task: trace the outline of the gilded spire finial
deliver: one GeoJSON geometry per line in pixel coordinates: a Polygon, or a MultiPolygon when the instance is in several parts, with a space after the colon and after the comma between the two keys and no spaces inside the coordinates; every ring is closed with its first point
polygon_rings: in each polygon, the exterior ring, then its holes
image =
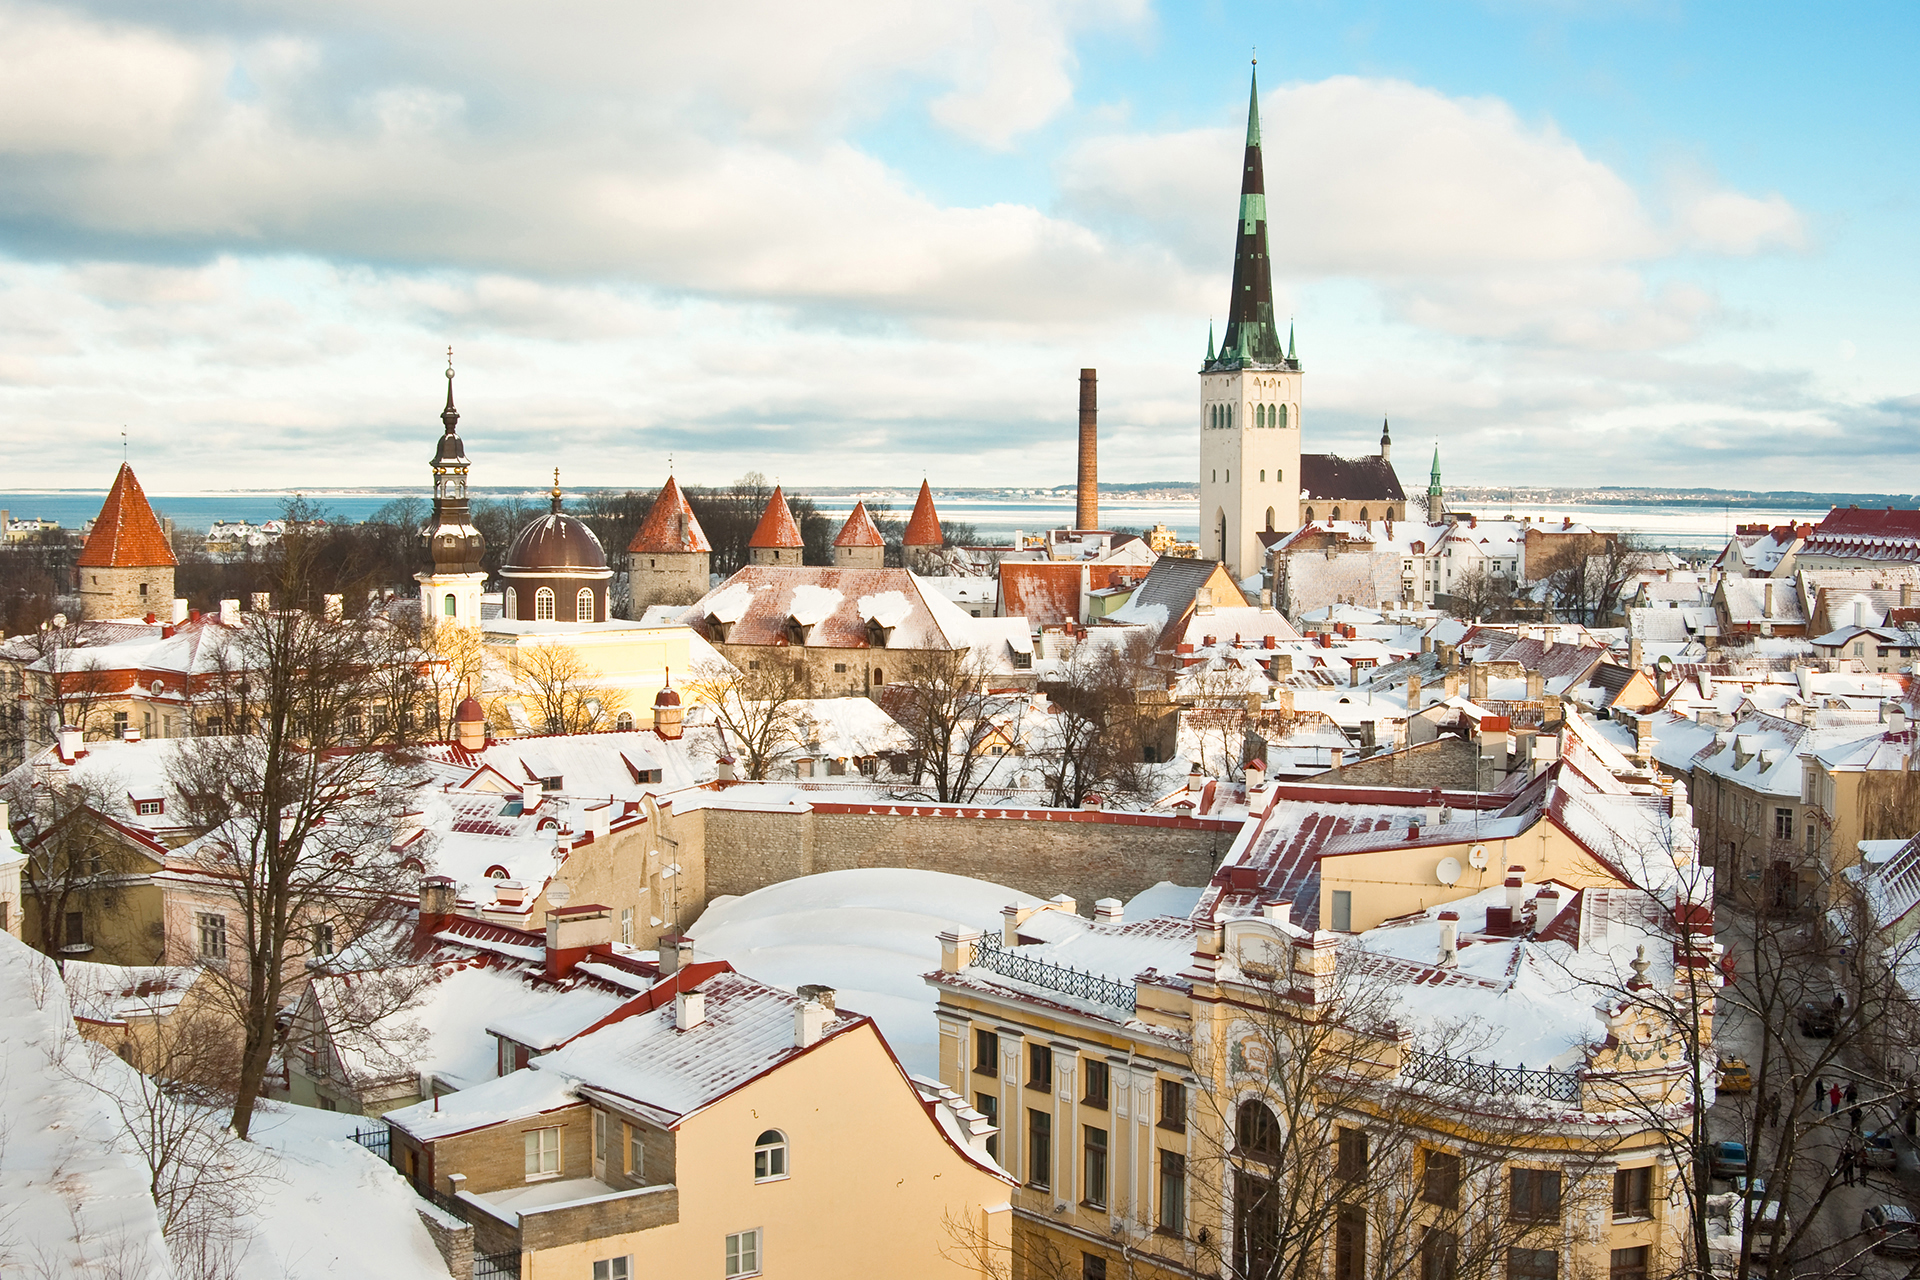
{"type": "Polygon", "coordinates": [[[448,362],[445,374],[447,381],[447,395],[445,405],[441,416],[444,424],[445,434],[450,435],[454,433],[459,416],[454,404],[453,393],[453,380],[455,376],[452,355],[452,346],[447,347],[448,362]]]}
{"type": "Polygon", "coordinates": [[[560,469],[556,467],[553,474],[553,486],[551,492],[552,509],[556,514],[561,510],[562,498],[560,483],[560,469]]]}

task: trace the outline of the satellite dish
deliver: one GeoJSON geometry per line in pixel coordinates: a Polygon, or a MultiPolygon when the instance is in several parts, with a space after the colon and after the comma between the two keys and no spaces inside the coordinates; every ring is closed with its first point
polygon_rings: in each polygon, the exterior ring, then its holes
{"type": "Polygon", "coordinates": [[[1455,884],[1461,879],[1462,869],[1459,859],[1449,856],[1439,861],[1435,872],[1436,878],[1441,885],[1451,886],[1455,884]]]}
{"type": "Polygon", "coordinates": [[[1485,870],[1488,864],[1488,854],[1485,844],[1475,844],[1468,850],[1468,863],[1474,870],[1485,870]]]}
{"type": "Polygon", "coordinates": [[[555,879],[549,886],[546,895],[550,904],[556,907],[563,907],[570,901],[571,895],[570,885],[565,880],[555,879]]]}
{"type": "Polygon", "coordinates": [[[1662,672],[1671,672],[1675,665],[1673,658],[1669,655],[1663,654],[1656,660],[1655,666],[1662,672]]]}

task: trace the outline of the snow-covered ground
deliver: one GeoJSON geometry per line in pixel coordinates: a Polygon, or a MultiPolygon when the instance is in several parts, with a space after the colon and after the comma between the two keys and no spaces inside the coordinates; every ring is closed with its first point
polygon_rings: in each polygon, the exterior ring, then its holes
{"type": "MultiPolygon", "coordinates": [[[[130,1066],[75,1032],[68,995],[52,963],[7,934],[0,934],[0,1275],[60,1280],[122,1276],[166,1280],[175,1275],[150,1186],[149,1169],[131,1130],[141,1120],[140,1079],[130,1066]]],[[[449,1274],[416,1212],[417,1197],[393,1169],[348,1138],[360,1118],[263,1103],[249,1144],[232,1144],[221,1159],[253,1164],[237,1209],[222,1216],[233,1226],[232,1280],[327,1280],[345,1275],[371,1280],[432,1280],[449,1274]]],[[[209,1112],[209,1134],[219,1132],[225,1112],[209,1112]]]]}

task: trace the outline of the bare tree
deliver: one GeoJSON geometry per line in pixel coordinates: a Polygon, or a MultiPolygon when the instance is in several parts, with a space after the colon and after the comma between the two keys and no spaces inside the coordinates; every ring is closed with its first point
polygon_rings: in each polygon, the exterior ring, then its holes
{"type": "Polygon", "coordinates": [[[306,961],[351,941],[370,953],[390,939],[394,963],[404,958],[412,939],[392,924],[397,904],[413,900],[420,868],[413,854],[391,848],[393,830],[412,793],[411,760],[398,749],[365,750],[363,714],[381,687],[367,648],[365,618],[334,619],[298,606],[311,594],[302,573],[308,550],[290,536],[282,563],[281,608],[250,614],[220,655],[206,695],[231,733],[189,740],[171,759],[170,781],[188,825],[201,834],[178,855],[196,863],[238,927],[222,923],[228,963],[209,966],[216,989],[241,1028],[243,1049],[234,1093],[233,1128],[244,1138],[284,1033],[279,1018],[306,961]]]}
{"type": "Polygon", "coordinates": [[[529,700],[544,732],[560,734],[587,733],[614,723],[622,704],[619,694],[605,683],[571,646],[553,643],[514,647],[507,665],[517,691],[529,700]]]}
{"type": "Polygon", "coordinates": [[[695,669],[691,690],[701,703],[708,706],[747,779],[761,780],[784,754],[801,743],[801,704],[808,698],[805,677],[792,663],[776,660],[763,663],[760,668],[742,671],[725,662],[710,662],[695,669]]]}
{"type": "Polygon", "coordinates": [[[128,876],[155,869],[154,864],[137,853],[107,822],[124,814],[126,793],[109,779],[91,776],[81,780],[47,771],[18,772],[6,792],[14,832],[27,859],[22,871],[22,890],[33,908],[38,948],[59,962],[71,949],[84,955],[88,945],[87,921],[97,924],[120,906],[128,876]]]}
{"type": "Polygon", "coordinates": [[[1153,640],[1143,632],[1131,632],[1111,644],[1101,638],[1080,642],[1062,665],[1057,676],[1040,686],[1057,707],[1046,746],[1035,755],[1054,807],[1078,807],[1090,792],[1098,791],[1111,799],[1144,799],[1152,789],[1152,774],[1143,751],[1154,724],[1142,703],[1142,695],[1164,683],[1152,665],[1153,640]]]}
{"type": "Polygon", "coordinates": [[[1471,621],[1496,620],[1504,616],[1511,608],[1513,599],[1513,583],[1505,577],[1494,573],[1482,561],[1454,578],[1449,588],[1449,612],[1455,617],[1471,621]]]}
{"type": "Polygon", "coordinates": [[[1631,534],[1610,534],[1570,539],[1562,543],[1537,566],[1529,564],[1528,575],[1542,582],[1543,602],[1563,619],[1596,626],[1609,625],[1623,610],[1627,586],[1648,566],[1649,553],[1641,541],[1631,534]]]}
{"type": "Polygon", "coordinates": [[[993,760],[988,747],[995,730],[991,715],[993,700],[989,689],[990,663],[984,650],[963,649],[945,650],[929,649],[911,653],[899,680],[884,690],[883,706],[905,732],[909,745],[909,772],[916,786],[931,782],[935,799],[943,803],[970,802],[993,774],[993,760]]]}

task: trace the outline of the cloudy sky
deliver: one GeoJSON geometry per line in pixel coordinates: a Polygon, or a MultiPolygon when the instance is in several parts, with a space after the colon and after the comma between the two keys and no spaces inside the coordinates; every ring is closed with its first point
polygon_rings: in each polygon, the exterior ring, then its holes
{"type": "Polygon", "coordinates": [[[1258,49],[1277,299],[1298,321],[1310,449],[1369,451],[1387,414],[1410,477],[1438,439],[1450,482],[1920,490],[1915,148],[1920,8],[1891,2],[1830,6],[1566,0],[1429,4],[1108,0],[738,0],[725,6],[601,0],[375,0],[0,3],[0,488],[105,484],[125,431],[151,489],[402,484],[422,481],[450,343],[476,484],[521,484],[557,465],[571,484],[657,484],[671,455],[684,479],[719,483],[753,467],[791,483],[1068,483],[1078,368],[1101,369],[1103,476],[1123,482],[1190,478],[1197,463],[1197,364],[1227,293],[1249,54],[1258,49]]]}

